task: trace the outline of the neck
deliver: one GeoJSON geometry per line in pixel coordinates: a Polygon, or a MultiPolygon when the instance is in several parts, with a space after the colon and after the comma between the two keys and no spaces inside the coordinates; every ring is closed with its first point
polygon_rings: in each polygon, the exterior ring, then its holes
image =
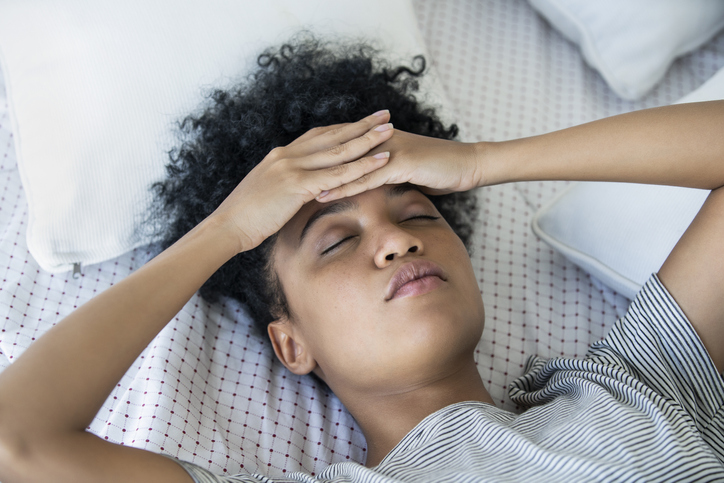
{"type": "Polygon", "coordinates": [[[429,382],[389,394],[360,394],[340,396],[341,400],[355,418],[364,434],[367,442],[367,454],[366,467],[374,467],[420,422],[429,415],[449,405],[464,401],[478,401],[494,404],[479,375],[474,360],[471,356],[463,365],[453,372],[429,382]]]}

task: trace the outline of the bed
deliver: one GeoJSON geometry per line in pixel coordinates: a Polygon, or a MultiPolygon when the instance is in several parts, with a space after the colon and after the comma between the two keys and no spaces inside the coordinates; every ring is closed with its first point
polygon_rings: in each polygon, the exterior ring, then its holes
{"type": "MultiPolygon", "coordinates": [[[[357,425],[336,398],[309,378],[292,375],[276,361],[267,339],[255,331],[242,306],[232,301],[210,305],[196,295],[154,340],[117,385],[88,429],[106,440],[175,456],[224,474],[251,471],[277,475],[301,469],[316,474],[332,462],[365,460],[365,441],[357,425]]],[[[580,46],[566,38],[528,2],[521,0],[414,0],[414,14],[429,54],[467,141],[497,141],[538,134],[632,110],[670,104],[696,90],[724,66],[724,34],[712,34],[708,40],[674,62],[657,85],[636,100],[624,100],[584,58],[580,46]]],[[[628,297],[541,240],[530,228],[535,215],[569,187],[569,183],[553,181],[492,186],[478,190],[481,206],[472,259],[486,307],[486,329],[475,353],[479,371],[497,405],[518,412],[507,395],[507,385],[520,374],[529,355],[582,357],[591,343],[601,338],[628,306],[628,297]]],[[[81,304],[143,265],[153,251],[143,245],[107,260],[55,273],[42,269],[29,250],[26,237],[29,209],[16,160],[15,139],[4,81],[0,75],[0,270],[2,274],[0,305],[4,318],[0,331],[0,367],[7,367],[40,335],[81,304]]]]}

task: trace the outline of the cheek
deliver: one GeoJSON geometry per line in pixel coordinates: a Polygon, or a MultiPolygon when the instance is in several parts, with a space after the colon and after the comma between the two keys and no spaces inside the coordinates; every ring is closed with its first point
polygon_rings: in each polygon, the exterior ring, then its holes
{"type": "Polygon", "coordinates": [[[348,261],[338,267],[329,266],[329,270],[321,271],[296,284],[290,292],[289,303],[302,328],[307,347],[324,372],[328,383],[333,386],[333,380],[347,380],[353,377],[359,384],[366,384],[362,379],[379,380],[381,368],[389,367],[389,358],[394,351],[390,343],[404,334],[395,334],[390,331],[389,317],[382,313],[385,286],[379,286],[379,281],[356,265],[348,261]],[[384,358],[387,362],[379,364],[384,358]]]}
{"type": "Polygon", "coordinates": [[[299,300],[311,311],[310,315],[321,316],[328,314],[334,314],[355,313],[356,306],[362,306],[370,301],[371,290],[366,290],[370,285],[368,280],[364,279],[365,273],[348,261],[345,263],[341,262],[331,264],[322,270],[307,273],[313,273],[301,280],[299,293],[304,293],[304,301],[299,300]]]}
{"type": "Polygon", "coordinates": [[[425,241],[425,255],[443,264],[450,273],[451,285],[444,293],[402,303],[388,304],[384,302],[385,277],[381,280],[370,259],[342,259],[319,270],[299,269],[305,276],[290,276],[284,284],[290,306],[302,329],[307,347],[324,372],[328,383],[352,380],[361,386],[374,386],[389,381],[412,380],[435,371],[450,358],[473,352],[482,331],[483,319],[482,301],[474,272],[462,242],[453,234],[443,232],[425,241]]]}
{"type": "Polygon", "coordinates": [[[373,281],[365,278],[367,274],[353,263],[348,262],[333,263],[323,269],[305,277],[294,277],[294,281],[290,283],[287,298],[294,315],[303,323],[305,335],[318,347],[323,341],[325,347],[339,345],[342,337],[347,339],[370,333],[365,321],[371,307],[383,293],[375,294],[373,281]]]}

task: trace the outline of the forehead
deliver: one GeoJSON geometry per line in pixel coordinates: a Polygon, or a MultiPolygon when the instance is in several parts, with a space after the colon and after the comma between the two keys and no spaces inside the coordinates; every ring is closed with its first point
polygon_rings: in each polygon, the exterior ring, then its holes
{"type": "Polygon", "coordinates": [[[406,183],[398,185],[385,185],[348,198],[345,198],[327,203],[320,203],[314,200],[304,205],[300,210],[280,231],[280,237],[289,241],[302,239],[315,223],[325,216],[338,213],[358,210],[374,201],[382,201],[378,206],[385,206],[389,202],[402,197],[409,193],[417,193],[421,199],[427,199],[419,190],[417,186],[406,183]]]}
{"type": "MultiPolygon", "coordinates": [[[[365,197],[361,196],[356,199],[353,197],[347,199],[343,199],[330,203],[315,207],[314,211],[308,216],[300,235],[300,240],[302,240],[307,232],[316,221],[322,217],[333,214],[356,210],[360,210],[360,201],[364,202],[365,197]]],[[[385,186],[378,188],[377,198],[381,198],[385,201],[401,197],[406,193],[412,191],[420,192],[414,185],[408,184],[385,186]]],[[[367,197],[371,197],[376,194],[373,192],[367,197]]]]}

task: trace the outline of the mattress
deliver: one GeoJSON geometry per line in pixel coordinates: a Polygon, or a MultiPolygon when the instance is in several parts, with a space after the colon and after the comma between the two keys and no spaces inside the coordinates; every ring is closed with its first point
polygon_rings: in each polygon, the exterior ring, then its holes
{"type": "MultiPolygon", "coordinates": [[[[365,460],[365,442],[361,431],[336,397],[309,377],[294,376],[277,361],[265,336],[254,329],[242,306],[232,300],[210,305],[196,294],[144,351],[109,396],[88,430],[110,441],[171,455],[224,474],[251,471],[275,475],[302,470],[316,474],[332,462],[365,460]]],[[[585,64],[576,46],[565,40],[522,0],[415,0],[415,9],[434,65],[455,108],[465,141],[497,141],[534,135],[628,111],[669,104],[697,88],[724,65],[724,35],[719,35],[699,50],[676,61],[661,84],[643,99],[632,103],[618,98],[595,71],[585,64]]],[[[519,412],[507,395],[507,385],[522,373],[526,359],[531,355],[580,357],[626,311],[629,301],[576,267],[533,235],[529,222],[538,208],[568,184],[563,182],[527,182],[478,189],[481,205],[472,258],[486,309],[486,329],[475,353],[478,369],[497,405],[519,412]]],[[[43,272],[28,252],[25,236],[28,210],[16,165],[4,86],[0,75],[0,271],[0,309],[4,319],[0,333],[0,368],[11,364],[33,341],[74,309],[141,266],[151,255],[150,249],[139,248],[110,261],[84,267],[79,276],[43,272]]]]}

